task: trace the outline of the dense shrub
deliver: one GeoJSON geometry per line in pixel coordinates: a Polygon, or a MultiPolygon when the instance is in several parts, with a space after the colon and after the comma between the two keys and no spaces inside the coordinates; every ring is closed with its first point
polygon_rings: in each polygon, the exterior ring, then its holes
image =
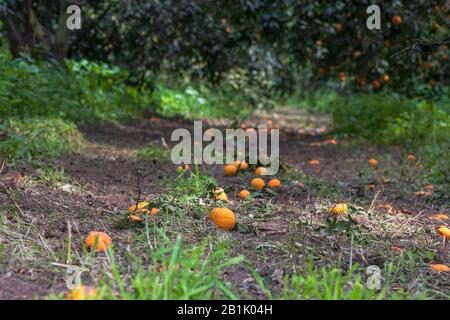
{"type": "Polygon", "coordinates": [[[104,64],[98,64],[82,60],[81,62],[67,61],[66,69],[46,62],[36,62],[25,59],[12,60],[5,54],[0,54],[0,118],[17,117],[25,118],[32,117],[58,117],[78,122],[91,122],[101,120],[118,120],[127,119],[141,115],[147,110],[153,108],[153,98],[150,89],[133,87],[127,84],[128,73],[116,67],[110,67],[104,64]]]}
{"type": "Polygon", "coordinates": [[[0,158],[9,161],[21,160],[32,161],[39,160],[49,157],[55,157],[61,155],[62,153],[76,150],[81,146],[82,140],[81,136],[75,124],[71,122],[59,119],[34,118],[26,120],[8,119],[0,126],[0,131],[6,134],[6,139],[0,142],[0,158]]]}

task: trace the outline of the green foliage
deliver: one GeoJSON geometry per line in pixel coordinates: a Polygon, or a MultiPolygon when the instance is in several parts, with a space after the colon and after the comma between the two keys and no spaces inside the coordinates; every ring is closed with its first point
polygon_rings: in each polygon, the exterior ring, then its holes
{"type": "Polygon", "coordinates": [[[333,111],[333,115],[335,130],[339,133],[352,137],[360,137],[367,140],[379,143],[404,144],[411,146],[429,143],[434,140],[443,141],[448,137],[448,132],[450,124],[450,113],[443,108],[438,108],[435,104],[416,100],[408,99],[393,95],[369,95],[362,94],[354,96],[339,98],[335,104],[333,111]]]}
{"type": "Polygon", "coordinates": [[[116,67],[110,67],[104,64],[98,64],[84,60],[77,62],[68,60],[66,68],[56,66],[52,64],[23,59],[11,60],[8,55],[0,52],[0,118],[17,117],[25,118],[32,117],[57,117],[77,122],[92,122],[100,120],[108,121],[128,119],[139,116],[152,107],[153,99],[151,92],[147,89],[134,87],[127,84],[128,73],[116,67]]]}
{"type": "Polygon", "coordinates": [[[225,247],[210,248],[205,240],[201,245],[187,248],[179,237],[173,244],[167,237],[164,241],[165,246],[159,245],[157,250],[151,250],[151,264],[148,270],[140,270],[131,278],[131,289],[125,289],[123,278],[114,261],[114,257],[111,254],[112,272],[114,276],[114,283],[102,285],[100,299],[136,299],[141,300],[196,299],[236,299],[236,297],[223,281],[221,276],[226,269],[243,261],[243,256],[227,259],[225,247]],[[119,290],[119,294],[112,289],[117,286],[119,290]]]}
{"type": "Polygon", "coordinates": [[[34,118],[25,120],[13,119],[7,119],[0,127],[0,131],[6,132],[6,138],[0,142],[0,157],[9,161],[23,160],[27,161],[38,160],[48,157],[57,157],[63,153],[76,150],[81,146],[82,140],[81,136],[75,124],[71,122],[58,119],[34,118]]]}

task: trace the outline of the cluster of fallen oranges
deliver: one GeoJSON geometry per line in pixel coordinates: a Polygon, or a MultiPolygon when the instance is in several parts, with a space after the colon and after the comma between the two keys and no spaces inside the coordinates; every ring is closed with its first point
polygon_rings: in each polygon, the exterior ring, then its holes
{"type": "MultiPolygon", "coordinates": [[[[219,229],[230,230],[234,229],[236,225],[236,217],[233,211],[227,208],[219,207],[211,210],[209,216],[212,221],[219,229]]],[[[264,179],[260,177],[267,174],[267,168],[261,166],[256,168],[255,173],[256,177],[252,179],[250,183],[251,187],[257,191],[261,191],[266,187],[273,189],[277,189],[281,187],[281,182],[279,179],[273,178],[266,183],[264,179]]],[[[224,165],[224,175],[227,177],[232,177],[237,175],[239,171],[247,171],[249,168],[249,164],[245,162],[240,162],[236,160],[233,164],[224,165]]],[[[228,197],[224,190],[221,188],[217,188],[214,192],[214,196],[216,200],[227,201],[228,197]]],[[[251,195],[251,191],[244,189],[238,193],[239,200],[248,200],[251,195]]]]}

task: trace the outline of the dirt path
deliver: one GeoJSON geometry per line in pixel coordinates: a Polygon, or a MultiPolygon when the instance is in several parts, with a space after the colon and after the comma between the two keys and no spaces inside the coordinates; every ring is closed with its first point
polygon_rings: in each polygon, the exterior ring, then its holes
{"type": "MultiPolygon", "coordinates": [[[[343,234],[325,238],[322,228],[325,224],[324,213],[332,202],[349,201],[371,213],[357,218],[359,222],[371,230],[373,235],[366,239],[368,243],[356,247],[354,260],[362,265],[381,264],[399,252],[423,250],[432,252],[435,262],[450,263],[449,252],[432,233],[437,223],[426,218],[437,213],[448,212],[446,201],[447,194],[435,190],[430,197],[419,197],[413,193],[423,189],[427,184],[418,160],[413,163],[407,161],[404,153],[398,148],[384,146],[380,147],[337,140],[327,134],[329,119],[324,115],[313,115],[289,109],[283,109],[277,113],[258,116],[245,122],[246,126],[264,125],[282,128],[280,139],[281,161],[293,169],[280,175],[284,185],[281,192],[271,198],[269,214],[254,218],[235,198],[232,192],[248,185],[251,174],[230,178],[223,177],[222,166],[204,167],[230,195],[231,205],[240,215],[240,224],[255,230],[253,234],[246,231],[228,233],[225,237],[232,237],[238,244],[233,249],[235,254],[242,254],[259,265],[258,271],[269,276],[295,268],[299,268],[306,263],[303,251],[315,250],[317,263],[330,266],[337,258],[349,255],[350,245],[348,237],[343,234]],[[378,168],[371,168],[367,163],[368,158],[376,158],[379,162],[378,168]],[[320,160],[320,165],[309,165],[311,159],[320,160]],[[369,183],[375,185],[373,189],[368,188],[369,183]]],[[[175,165],[136,160],[136,151],[150,143],[160,144],[169,143],[171,131],[180,127],[191,129],[192,123],[151,117],[128,125],[103,125],[81,128],[87,143],[82,153],[69,155],[53,163],[54,167],[63,169],[69,180],[58,187],[32,180],[38,174],[30,168],[5,168],[0,179],[14,193],[13,200],[2,190],[0,194],[0,202],[10,207],[17,204],[21,214],[6,213],[0,232],[0,241],[6,249],[0,250],[0,299],[22,299],[64,291],[64,268],[49,265],[49,261],[61,261],[66,248],[70,228],[72,247],[80,247],[84,235],[93,229],[108,231],[120,248],[126,250],[132,243],[133,230],[117,228],[117,222],[138,193],[135,173],[139,170],[142,177],[142,195],[152,200],[164,193],[159,182],[174,175],[175,165]]],[[[236,268],[227,276],[232,283],[248,293],[250,274],[244,270],[236,268]]],[[[448,289],[448,276],[440,275],[437,281],[429,285],[440,290],[448,289]]],[[[265,199],[255,199],[255,210],[268,203],[265,199]]],[[[200,230],[199,236],[212,231],[200,230]]],[[[215,121],[212,125],[227,123],[215,121]]],[[[423,260],[420,269],[428,261],[423,260]]],[[[195,236],[186,233],[187,238],[195,236]]]]}

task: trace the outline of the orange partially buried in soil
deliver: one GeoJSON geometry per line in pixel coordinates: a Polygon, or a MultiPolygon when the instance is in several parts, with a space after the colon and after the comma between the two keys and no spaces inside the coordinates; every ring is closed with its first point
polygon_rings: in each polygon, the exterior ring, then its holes
{"type": "Polygon", "coordinates": [[[319,165],[320,163],[320,161],[316,159],[313,159],[308,162],[310,166],[311,165],[319,165]]]}
{"type": "Polygon", "coordinates": [[[99,251],[103,251],[107,250],[108,246],[112,244],[112,241],[108,234],[101,232],[95,231],[91,231],[86,238],[85,243],[86,247],[89,248],[93,247],[96,242],[97,242],[97,246],[96,250],[99,251]]]}
{"type": "Polygon", "coordinates": [[[448,227],[444,226],[440,226],[437,230],[438,235],[442,236],[444,239],[449,240],[450,240],[450,229],[448,227]]]}

